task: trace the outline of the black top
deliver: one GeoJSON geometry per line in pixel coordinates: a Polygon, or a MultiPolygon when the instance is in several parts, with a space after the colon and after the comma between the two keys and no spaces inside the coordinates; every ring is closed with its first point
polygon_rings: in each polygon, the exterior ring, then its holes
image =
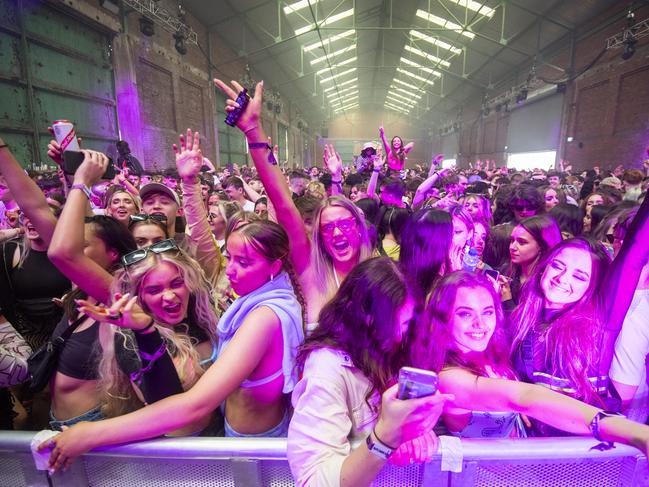
{"type": "Polygon", "coordinates": [[[50,262],[46,251],[30,250],[28,255],[21,267],[13,268],[13,258],[18,242],[7,242],[2,248],[2,278],[0,278],[0,293],[4,297],[0,301],[4,312],[7,318],[33,349],[40,347],[51,335],[63,314],[62,309],[51,300],[54,298],[60,298],[70,290],[71,286],[70,281],[50,262]]]}

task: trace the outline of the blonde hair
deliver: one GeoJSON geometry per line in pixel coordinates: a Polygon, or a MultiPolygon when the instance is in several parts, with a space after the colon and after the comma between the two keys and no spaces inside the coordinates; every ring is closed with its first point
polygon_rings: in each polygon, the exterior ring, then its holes
{"type": "Polygon", "coordinates": [[[362,262],[372,257],[372,247],[363,215],[360,211],[351,201],[344,197],[338,196],[331,196],[323,201],[321,205],[316,211],[314,218],[312,239],[311,258],[314,268],[313,278],[318,289],[329,298],[333,297],[337,291],[337,287],[332,256],[327,253],[323,239],[320,233],[320,222],[322,213],[326,208],[333,207],[339,207],[349,211],[355,219],[361,242],[358,257],[358,263],[362,262]]]}
{"type": "MultiPolygon", "coordinates": [[[[177,269],[190,294],[187,321],[201,328],[208,336],[212,342],[216,342],[216,327],[218,319],[211,293],[211,287],[198,263],[181,251],[156,254],[151,252],[146,259],[116,273],[113,282],[112,293],[138,295],[138,303],[146,313],[152,313],[141,298],[141,287],[146,277],[164,262],[170,264],[177,269]]],[[[115,339],[123,340],[124,349],[137,351],[132,333],[115,326],[105,324],[100,328],[99,339],[102,352],[98,368],[99,376],[99,386],[107,397],[101,411],[107,416],[116,416],[133,409],[136,403],[129,377],[120,368],[116,360],[114,344],[115,339]]],[[[200,359],[194,342],[187,333],[178,332],[172,327],[177,324],[160,322],[155,316],[156,328],[166,343],[184,389],[189,390],[205,371],[200,367],[200,359]]]]}

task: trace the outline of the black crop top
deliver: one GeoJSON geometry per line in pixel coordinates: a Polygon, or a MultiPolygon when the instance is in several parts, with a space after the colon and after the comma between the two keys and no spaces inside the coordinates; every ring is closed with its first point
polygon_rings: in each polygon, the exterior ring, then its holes
{"type": "MultiPolygon", "coordinates": [[[[57,366],[57,371],[72,378],[83,380],[95,380],[99,379],[98,367],[101,351],[98,336],[100,323],[96,321],[89,327],[81,331],[73,332],[65,342],[60,354],[57,366]]],[[[115,340],[115,353],[118,364],[123,371],[128,374],[140,368],[140,361],[136,351],[124,348],[124,340],[117,334],[115,340]]],[[[61,335],[70,323],[65,315],[54,332],[53,337],[61,335]]]]}

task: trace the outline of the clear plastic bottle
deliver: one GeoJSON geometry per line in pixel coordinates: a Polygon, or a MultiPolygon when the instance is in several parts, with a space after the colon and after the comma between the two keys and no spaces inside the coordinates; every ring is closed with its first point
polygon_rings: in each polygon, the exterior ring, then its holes
{"type": "Polygon", "coordinates": [[[476,249],[470,246],[469,250],[464,253],[463,260],[463,270],[470,272],[475,272],[478,265],[480,259],[478,253],[476,249]]]}

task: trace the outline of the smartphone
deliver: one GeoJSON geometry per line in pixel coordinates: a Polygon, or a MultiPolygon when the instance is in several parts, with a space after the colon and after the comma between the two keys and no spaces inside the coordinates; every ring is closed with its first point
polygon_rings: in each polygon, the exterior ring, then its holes
{"type": "MultiPolygon", "coordinates": [[[[65,151],[63,154],[64,162],[63,169],[65,174],[74,175],[86,156],[82,152],[70,151],[65,151]]],[[[112,158],[109,157],[109,161],[105,173],[103,174],[102,179],[112,180],[116,174],[112,158]]]]}
{"type": "Polygon", "coordinates": [[[496,282],[498,282],[499,277],[500,273],[498,271],[491,269],[484,269],[483,272],[484,275],[487,276],[491,277],[496,282]]]}
{"type": "Polygon", "coordinates": [[[425,397],[436,393],[438,385],[438,377],[436,373],[432,371],[409,367],[402,367],[399,372],[398,389],[397,397],[402,400],[425,397]]]}

